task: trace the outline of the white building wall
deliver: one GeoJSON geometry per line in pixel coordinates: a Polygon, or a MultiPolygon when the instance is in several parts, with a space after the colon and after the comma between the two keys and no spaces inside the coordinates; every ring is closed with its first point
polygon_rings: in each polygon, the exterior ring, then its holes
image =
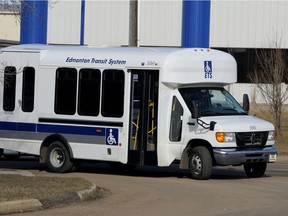
{"type": "Polygon", "coordinates": [[[139,0],[139,15],[140,19],[139,24],[139,44],[142,46],[181,46],[182,28],[182,0],[157,1],[153,1],[139,0]]]}
{"type": "MultiPolygon", "coordinates": [[[[278,0],[251,0],[247,1],[237,0],[211,0],[210,33],[210,47],[237,48],[268,48],[275,47],[275,42],[282,48],[288,48],[288,28],[286,27],[288,22],[288,1],[278,0]]],[[[85,21],[85,34],[84,43],[88,45],[99,46],[113,46],[128,45],[129,37],[129,0],[86,0],[85,21]]],[[[139,42],[140,46],[181,46],[182,18],[182,0],[138,0],[139,8],[139,42]]],[[[80,44],[81,12],[81,0],[49,0],[49,4],[48,19],[48,43],[80,44]]]]}
{"type": "Polygon", "coordinates": [[[128,45],[129,39],[129,1],[111,1],[96,0],[92,1],[86,1],[85,6],[85,30],[84,43],[89,45],[96,46],[115,46],[128,45]]]}
{"type": "Polygon", "coordinates": [[[255,0],[243,1],[237,0],[231,1],[211,0],[210,37],[210,47],[223,47],[227,48],[231,47],[236,48],[271,48],[275,47],[288,48],[288,30],[287,26],[288,20],[288,1],[274,0],[265,1],[255,0]],[[274,46],[276,42],[278,45],[274,46]]]}
{"type": "MultiPolygon", "coordinates": [[[[129,0],[123,0],[119,1],[113,0],[85,0],[85,25],[84,44],[94,46],[127,46],[129,42],[129,0]]],[[[182,16],[182,0],[156,1],[138,0],[138,30],[139,46],[181,46],[182,16]]],[[[48,34],[47,41],[51,44],[80,44],[81,17],[81,0],[70,0],[60,1],[50,0],[48,12],[48,34]]]]}
{"type": "Polygon", "coordinates": [[[81,0],[65,1],[59,1],[51,0],[48,9],[48,15],[47,44],[79,44],[80,42],[81,15],[81,0]]]}

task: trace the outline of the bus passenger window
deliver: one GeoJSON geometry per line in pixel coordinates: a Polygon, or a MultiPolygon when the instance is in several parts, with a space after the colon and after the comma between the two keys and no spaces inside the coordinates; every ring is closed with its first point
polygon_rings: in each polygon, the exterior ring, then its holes
{"type": "Polygon", "coordinates": [[[22,110],[25,112],[32,112],[34,108],[34,95],[35,77],[35,69],[32,67],[25,67],[23,70],[23,81],[22,100],[22,110]]]}
{"type": "Polygon", "coordinates": [[[104,70],[103,74],[102,99],[102,105],[101,114],[105,117],[122,117],[124,108],[123,109],[124,103],[124,84],[125,78],[124,71],[120,70],[104,70]]]}
{"type": "Polygon", "coordinates": [[[3,102],[3,109],[6,111],[14,111],[15,107],[15,103],[16,85],[16,68],[12,66],[6,66],[4,70],[4,83],[3,102]]]}
{"type": "Polygon", "coordinates": [[[180,103],[176,97],[174,96],[173,98],[171,114],[170,132],[169,137],[171,142],[172,141],[181,141],[182,129],[182,123],[183,109],[180,103]]]}
{"type": "Polygon", "coordinates": [[[96,69],[81,69],[79,73],[79,89],[78,98],[79,96],[78,103],[78,111],[79,115],[85,115],[96,116],[99,114],[100,98],[100,85],[101,77],[100,70],[96,69]]]}
{"type": "Polygon", "coordinates": [[[75,114],[76,110],[76,101],[77,79],[77,70],[73,68],[58,68],[56,71],[56,79],[55,100],[55,113],[60,114],[68,114],[72,115],[75,114]]]}

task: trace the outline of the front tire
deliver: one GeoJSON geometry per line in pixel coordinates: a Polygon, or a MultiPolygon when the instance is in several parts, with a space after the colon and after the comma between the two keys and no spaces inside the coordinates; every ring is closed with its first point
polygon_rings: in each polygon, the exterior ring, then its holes
{"type": "Polygon", "coordinates": [[[190,153],[189,162],[189,166],[190,172],[193,178],[197,180],[206,180],[210,178],[211,177],[212,169],[212,159],[211,155],[209,151],[206,147],[200,146],[193,148],[190,153]]]}
{"type": "Polygon", "coordinates": [[[62,173],[69,172],[72,170],[73,166],[73,164],[70,158],[69,152],[68,151],[64,145],[60,142],[58,141],[54,141],[56,142],[51,143],[47,151],[47,156],[46,163],[48,167],[49,171],[56,173],[62,173]]]}
{"type": "Polygon", "coordinates": [[[244,164],[244,169],[247,176],[252,178],[256,178],[261,177],[263,176],[265,172],[267,167],[267,163],[263,162],[264,163],[258,163],[244,164]]]}

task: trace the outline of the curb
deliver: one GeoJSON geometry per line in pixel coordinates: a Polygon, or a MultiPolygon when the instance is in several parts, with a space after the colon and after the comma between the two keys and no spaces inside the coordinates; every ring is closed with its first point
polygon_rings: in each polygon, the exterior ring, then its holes
{"type": "Polygon", "coordinates": [[[0,202],[0,215],[10,214],[15,213],[21,213],[31,211],[41,210],[47,208],[57,205],[65,204],[77,201],[86,201],[94,197],[97,190],[96,184],[92,183],[91,182],[92,186],[88,189],[86,189],[81,191],[66,195],[64,193],[63,197],[59,197],[54,199],[39,201],[41,200],[35,199],[18,200],[12,201],[0,202]]]}
{"type": "Polygon", "coordinates": [[[21,200],[2,202],[0,204],[0,215],[9,214],[19,212],[30,211],[34,210],[38,210],[43,209],[42,203],[39,200],[35,199],[29,199],[25,200],[21,200]]]}
{"type": "Polygon", "coordinates": [[[77,192],[78,198],[79,196],[80,201],[84,201],[89,200],[89,199],[94,197],[94,195],[97,190],[97,188],[95,184],[93,183],[92,182],[92,186],[88,189],[77,192]]]}

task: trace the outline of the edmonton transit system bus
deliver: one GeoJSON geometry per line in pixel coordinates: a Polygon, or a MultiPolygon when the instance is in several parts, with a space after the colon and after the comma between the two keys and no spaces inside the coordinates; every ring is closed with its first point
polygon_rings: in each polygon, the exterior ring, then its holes
{"type": "Polygon", "coordinates": [[[237,81],[237,67],[235,59],[228,53],[211,49],[189,48],[132,48],[128,47],[98,48],[84,46],[28,45],[10,46],[1,50],[0,59],[3,78],[0,88],[0,149],[38,156],[41,163],[45,163],[50,171],[60,173],[71,171],[74,165],[84,161],[103,161],[121,169],[132,169],[139,165],[169,166],[174,162],[179,162],[179,168],[189,170],[193,179],[210,179],[213,166],[242,165],[248,177],[260,177],[265,174],[267,163],[276,161],[277,150],[274,146],[274,128],[272,124],[254,116],[249,116],[249,98],[244,94],[242,107],[224,87],[237,81]]]}

